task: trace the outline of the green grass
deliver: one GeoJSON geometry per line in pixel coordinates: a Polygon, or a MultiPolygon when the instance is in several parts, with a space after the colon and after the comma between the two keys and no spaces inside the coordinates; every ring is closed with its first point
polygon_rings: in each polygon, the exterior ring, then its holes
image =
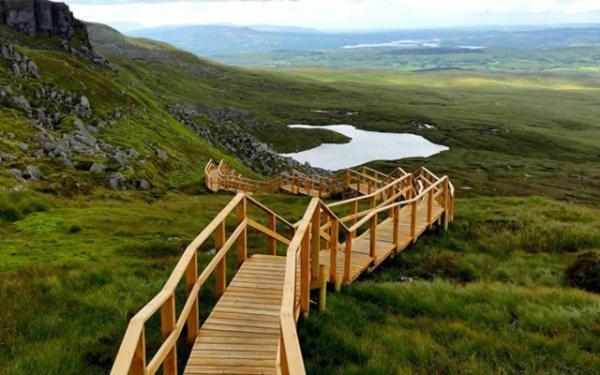
{"type": "MultiPolygon", "coordinates": [[[[314,313],[300,324],[302,346],[310,373],[353,373],[428,372],[499,371],[592,373],[599,360],[597,327],[600,322],[600,297],[568,287],[564,272],[580,253],[600,250],[598,210],[541,198],[483,198],[458,200],[457,219],[448,233],[431,233],[422,238],[415,247],[385,263],[383,267],[338,294],[330,294],[327,313],[314,313]],[[570,228],[551,242],[537,240],[548,235],[546,223],[553,228],[570,228]]],[[[13,374],[35,372],[43,368],[45,373],[104,373],[110,368],[129,319],[160,289],[186,245],[232,197],[228,195],[198,195],[168,194],[156,200],[134,193],[102,193],[86,198],[68,199],[28,193],[2,194],[2,202],[12,202],[17,216],[0,220],[0,300],[9,301],[0,312],[0,373],[13,374]]],[[[308,202],[305,198],[277,195],[258,198],[291,221],[300,219],[308,202]]],[[[209,287],[201,292],[202,317],[206,317],[215,297],[209,287]]],[[[157,347],[158,321],[151,320],[148,327],[150,347],[157,347]]],[[[211,240],[199,250],[201,267],[210,260],[211,240]]],[[[250,235],[251,249],[266,249],[266,242],[262,236],[250,235]]],[[[188,349],[184,345],[180,356],[183,364],[188,349]]],[[[265,219],[253,210],[254,218],[265,219]]]]}
{"type": "Polygon", "coordinates": [[[598,295],[570,288],[565,271],[578,255],[589,251],[600,253],[600,223],[598,211],[541,198],[476,198],[459,200],[457,204],[457,221],[451,224],[449,233],[428,233],[413,247],[383,264],[380,268],[337,294],[329,294],[327,312],[312,314],[300,324],[300,335],[309,373],[322,374],[454,373],[562,373],[595,374],[600,368],[600,299],[598,295]]]}

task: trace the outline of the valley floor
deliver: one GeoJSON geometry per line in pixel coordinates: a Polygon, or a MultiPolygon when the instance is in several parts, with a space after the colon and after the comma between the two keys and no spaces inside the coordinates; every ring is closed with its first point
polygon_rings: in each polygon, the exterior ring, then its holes
{"type": "MultiPolygon", "coordinates": [[[[552,372],[597,373],[600,366],[600,296],[571,287],[565,271],[581,254],[600,250],[600,217],[598,210],[542,198],[525,198],[470,198],[457,201],[457,220],[446,234],[430,234],[378,270],[339,293],[331,293],[326,313],[313,313],[300,323],[301,342],[309,373],[476,372],[552,372]]],[[[205,195],[169,194],[157,199],[135,194],[99,193],[93,197],[70,200],[30,193],[2,194],[0,230],[0,342],[0,373],[12,374],[29,373],[44,369],[44,373],[105,373],[111,366],[129,318],[160,289],[182,249],[232,197],[228,195],[205,195]]],[[[305,198],[280,195],[258,197],[263,202],[290,220],[299,220],[308,202],[305,198]]],[[[201,292],[202,317],[206,317],[214,296],[201,292]]],[[[211,257],[209,245],[201,250],[200,260],[206,264],[211,257]]],[[[264,239],[251,237],[249,241],[257,246],[264,239]]],[[[151,347],[158,338],[148,337],[151,347]]],[[[159,328],[157,320],[149,326],[159,328]]]]}

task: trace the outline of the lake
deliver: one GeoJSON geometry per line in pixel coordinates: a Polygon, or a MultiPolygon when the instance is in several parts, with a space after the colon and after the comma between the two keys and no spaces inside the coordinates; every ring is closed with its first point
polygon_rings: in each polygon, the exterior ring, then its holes
{"type": "Polygon", "coordinates": [[[322,126],[300,125],[288,125],[292,128],[325,129],[342,134],[352,139],[349,143],[341,144],[333,144],[325,143],[315,148],[295,153],[283,155],[294,159],[302,163],[308,162],[311,166],[332,170],[338,170],[352,167],[376,160],[396,160],[411,157],[428,157],[449,149],[445,146],[433,143],[421,136],[404,133],[386,133],[362,130],[350,125],[330,125],[322,126]]]}

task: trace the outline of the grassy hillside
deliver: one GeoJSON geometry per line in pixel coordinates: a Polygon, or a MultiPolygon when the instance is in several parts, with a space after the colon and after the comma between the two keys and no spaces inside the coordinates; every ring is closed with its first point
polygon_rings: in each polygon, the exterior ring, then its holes
{"type": "MultiPolygon", "coordinates": [[[[599,198],[600,129],[596,120],[600,115],[598,106],[594,105],[600,98],[600,82],[595,76],[482,73],[455,70],[400,74],[387,72],[316,69],[271,70],[263,71],[228,68],[205,61],[185,52],[163,48],[161,43],[132,39],[115,34],[111,37],[92,29],[93,40],[100,50],[124,68],[122,72],[166,102],[189,100],[216,106],[233,106],[247,110],[268,121],[270,125],[253,133],[282,152],[310,147],[324,141],[342,141],[331,138],[331,134],[286,129],[285,124],[296,123],[318,124],[349,123],[368,130],[417,133],[435,142],[449,146],[451,150],[426,161],[442,173],[447,173],[458,179],[460,185],[471,189],[460,192],[467,195],[528,194],[542,194],[564,199],[597,203],[599,198]],[[438,128],[433,130],[419,129],[414,123],[431,123],[438,128]],[[106,43],[125,46],[121,48],[108,47],[106,43]]],[[[383,169],[408,162],[374,164],[383,169]]],[[[424,162],[416,159],[408,164],[415,165],[424,162]]]]}

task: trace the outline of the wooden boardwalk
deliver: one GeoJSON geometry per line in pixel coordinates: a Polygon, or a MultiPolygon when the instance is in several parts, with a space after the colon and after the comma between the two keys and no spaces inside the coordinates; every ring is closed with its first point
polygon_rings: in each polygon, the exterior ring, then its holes
{"type": "Polygon", "coordinates": [[[222,160],[218,164],[210,159],[205,168],[205,183],[208,189],[214,192],[222,190],[236,193],[240,192],[253,193],[266,193],[285,192],[296,195],[303,195],[321,198],[326,198],[347,193],[352,193],[362,195],[370,194],[396,178],[407,175],[405,171],[399,168],[389,175],[364,167],[359,170],[347,169],[328,178],[315,178],[307,176],[295,171],[291,173],[282,173],[270,180],[264,181],[245,178],[231,168],[222,160]]]}
{"type": "MultiPolygon", "coordinates": [[[[424,167],[411,174],[401,173],[397,176],[387,176],[375,172],[363,171],[362,175],[379,180],[379,189],[373,190],[373,181],[366,182],[368,189],[361,196],[334,203],[326,204],[318,197],[311,200],[302,219],[293,225],[245,192],[238,193],[230,202],[185,250],[162,290],[131,319],[113,366],[111,374],[153,374],[161,370],[166,374],[177,374],[181,370],[186,374],[305,374],[301,347],[296,330],[296,322],[300,315],[307,315],[310,310],[311,291],[315,290],[320,309],[325,309],[328,282],[334,284],[336,289],[357,279],[365,272],[382,265],[390,255],[404,250],[429,228],[439,225],[446,228],[454,213],[454,188],[447,177],[438,178],[424,167]],[[200,326],[200,293],[209,278],[213,279],[217,301],[200,326]],[[147,353],[147,331],[153,327],[146,323],[155,315],[160,315],[160,347],[153,353],[147,353]],[[202,272],[198,272],[198,249],[210,238],[214,239],[215,255],[202,272]],[[248,231],[253,231],[266,237],[267,249],[248,248],[248,231]],[[178,368],[177,349],[183,340],[184,332],[191,351],[182,369],[178,368]],[[176,290],[179,285],[185,285],[186,297],[182,304],[176,304],[176,290]],[[238,265],[231,281],[227,283],[227,262],[234,262],[238,265]],[[278,253],[277,244],[286,251],[278,253]],[[254,206],[252,216],[247,206],[254,206]]],[[[212,174],[207,177],[206,184],[210,188],[212,174]]]]}

